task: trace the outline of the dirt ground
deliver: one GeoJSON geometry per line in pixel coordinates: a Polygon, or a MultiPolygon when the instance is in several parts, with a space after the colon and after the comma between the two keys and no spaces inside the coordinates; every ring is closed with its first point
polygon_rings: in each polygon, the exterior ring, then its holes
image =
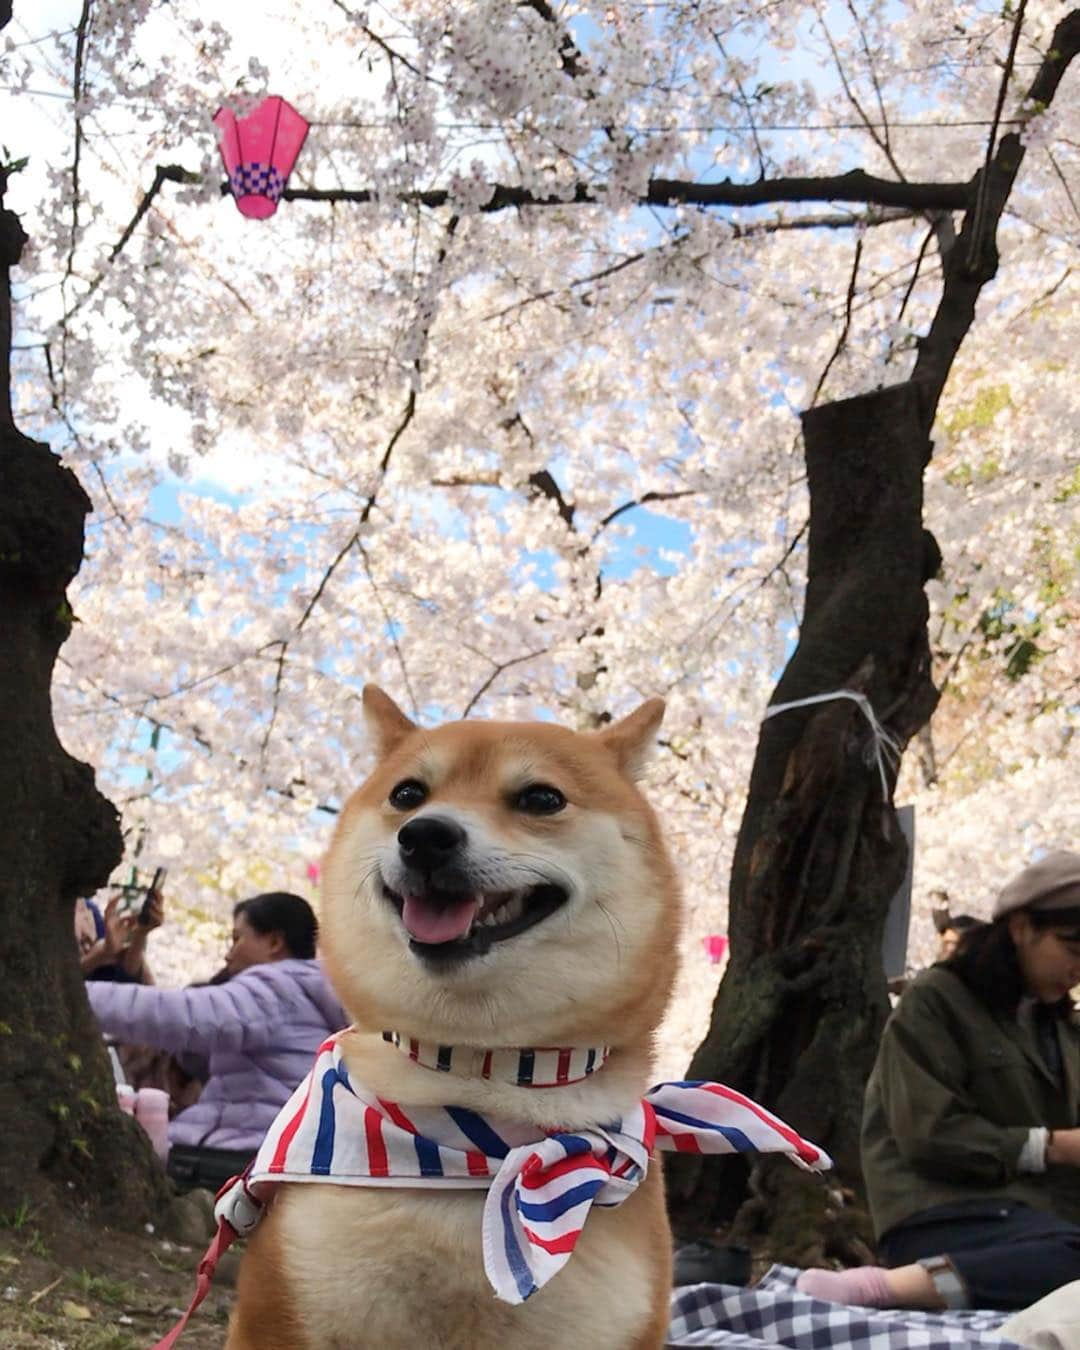
{"type": "MultiPolygon", "coordinates": [[[[154,1233],[133,1234],[86,1226],[72,1219],[46,1226],[29,1211],[0,1217],[0,1346],[5,1350],[149,1350],[173,1325],[194,1291],[196,1265],[203,1251],[173,1243],[154,1233]]],[[[219,1277],[180,1340],[180,1350],[222,1350],[233,1291],[229,1277],[236,1264],[228,1253],[219,1277]]]]}
{"type": "MultiPolygon", "coordinates": [[[[71,1215],[49,1218],[25,1209],[0,1215],[0,1350],[150,1350],[175,1324],[194,1292],[196,1268],[206,1246],[206,1238],[189,1245],[154,1232],[134,1233],[93,1226],[71,1215]]],[[[242,1243],[224,1255],[211,1289],[182,1336],[178,1350],[223,1350],[242,1243]]],[[[753,1251],[752,1275],[755,1283],[772,1262],[764,1252],[753,1251]]]]}

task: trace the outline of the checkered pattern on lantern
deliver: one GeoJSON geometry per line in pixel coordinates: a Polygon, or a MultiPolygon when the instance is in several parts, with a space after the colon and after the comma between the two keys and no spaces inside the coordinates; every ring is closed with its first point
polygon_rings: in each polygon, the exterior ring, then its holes
{"type": "Polygon", "coordinates": [[[818,1300],[795,1289],[797,1269],[776,1265],[754,1289],[703,1283],[674,1290],[667,1347],[720,1346],[735,1350],[871,1350],[1021,1350],[1016,1344],[994,1333],[1010,1314],[995,1312],[955,1312],[939,1313],[854,1307],[818,1300]]]}
{"type": "Polygon", "coordinates": [[[250,196],[262,196],[274,202],[280,201],[285,185],[285,179],[275,167],[257,162],[249,162],[238,166],[230,175],[230,184],[235,197],[250,196]]]}

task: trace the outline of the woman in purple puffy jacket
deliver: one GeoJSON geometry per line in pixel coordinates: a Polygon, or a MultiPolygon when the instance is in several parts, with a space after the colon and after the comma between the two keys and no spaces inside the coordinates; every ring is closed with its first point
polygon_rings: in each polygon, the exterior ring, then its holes
{"type": "Polygon", "coordinates": [[[115,983],[87,983],[87,995],[104,1033],[119,1040],[144,1043],[178,1055],[204,1058],[207,1066],[206,1084],[198,1101],[176,1115],[169,1125],[169,1172],[179,1184],[216,1186],[236,1173],[257,1148],[268,1126],[308,1071],[319,1044],[349,1021],[315,957],[317,921],[309,904],[298,896],[275,891],[243,901],[235,907],[232,940],[226,960],[227,981],[182,989],[115,983]]]}

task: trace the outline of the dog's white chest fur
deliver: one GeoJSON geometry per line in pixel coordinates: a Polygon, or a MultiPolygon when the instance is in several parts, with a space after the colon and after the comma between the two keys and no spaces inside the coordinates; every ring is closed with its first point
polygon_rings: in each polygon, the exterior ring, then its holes
{"type": "MultiPolygon", "coordinates": [[[[559,1344],[599,1350],[626,1350],[640,1337],[651,1313],[655,1275],[631,1214],[592,1213],[567,1267],[522,1306],[498,1302],[484,1274],[480,1238],[484,1190],[423,1194],[417,1191],[309,1186],[285,1187],[275,1206],[279,1240],[290,1253],[290,1285],[309,1346],[325,1350],[545,1350],[559,1344]]],[[[622,1209],[634,1209],[633,1196],[622,1209]]]]}

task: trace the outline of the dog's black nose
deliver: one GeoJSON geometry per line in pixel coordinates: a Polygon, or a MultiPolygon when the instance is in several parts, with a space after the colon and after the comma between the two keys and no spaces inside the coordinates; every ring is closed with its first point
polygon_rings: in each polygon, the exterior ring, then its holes
{"type": "Polygon", "coordinates": [[[407,865],[429,873],[444,865],[467,840],[466,832],[455,820],[438,816],[422,816],[408,822],[401,827],[397,835],[401,856],[407,865]]]}

